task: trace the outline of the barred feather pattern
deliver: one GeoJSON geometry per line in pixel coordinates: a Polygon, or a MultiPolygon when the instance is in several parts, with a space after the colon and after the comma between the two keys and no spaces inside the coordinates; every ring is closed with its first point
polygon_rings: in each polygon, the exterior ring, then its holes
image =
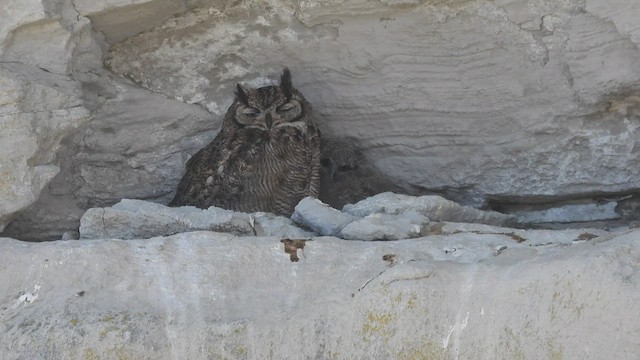
{"type": "MultiPolygon", "coordinates": [[[[291,96],[301,103],[301,115],[292,122],[283,122],[269,128],[240,125],[235,117],[237,108],[242,105],[236,100],[225,116],[221,130],[213,141],[194,155],[187,163],[185,173],[178,187],[177,194],[169,206],[178,206],[191,205],[202,208],[213,206],[244,212],[264,211],[282,215],[290,215],[299,201],[306,196],[318,197],[320,182],[320,132],[310,118],[311,107],[298,91],[294,89],[291,96]]],[[[249,103],[260,102],[265,107],[270,107],[269,102],[282,102],[286,94],[277,94],[281,88],[274,86],[257,89],[248,94],[249,103]],[[252,102],[250,96],[259,97],[252,102]]]]}

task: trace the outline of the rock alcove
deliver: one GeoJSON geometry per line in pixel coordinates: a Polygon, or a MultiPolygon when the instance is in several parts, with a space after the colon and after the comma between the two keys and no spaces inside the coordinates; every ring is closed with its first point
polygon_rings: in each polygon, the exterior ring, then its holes
{"type": "Polygon", "coordinates": [[[626,14],[636,14],[639,5],[621,0],[615,11],[600,1],[533,4],[526,1],[356,2],[320,2],[274,1],[260,2],[188,1],[170,5],[165,1],[85,1],[21,3],[4,7],[2,33],[2,177],[0,219],[5,235],[32,240],[55,239],[78,226],[81,215],[89,208],[113,205],[124,197],[166,203],[176,186],[188,156],[212,139],[238,82],[258,86],[272,81],[284,65],[291,67],[297,87],[310,99],[325,137],[353,137],[367,160],[403,192],[414,195],[437,194],[465,205],[514,213],[532,222],[631,221],[637,214],[640,175],[638,135],[640,98],[639,27],[626,14]]]}
{"type": "MultiPolygon", "coordinates": [[[[502,0],[382,1],[59,0],[7,0],[0,7],[0,232],[0,329],[4,335],[0,350],[9,358],[262,358],[415,359],[500,358],[631,358],[640,351],[636,319],[640,314],[637,222],[640,217],[640,4],[633,0],[502,0]],[[165,209],[182,174],[187,158],[213,138],[238,82],[259,86],[274,80],[285,64],[291,69],[296,86],[313,105],[319,125],[329,141],[345,139],[361,153],[360,186],[374,184],[369,194],[390,190],[416,197],[382,194],[338,211],[305,199],[294,218],[305,230],[285,218],[211,210],[165,209]],[[65,237],[86,239],[33,244],[15,240],[56,240],[65,237]],[[528,225],[528,229],[512,228],[513,221],[528,225]]],[[[349,201],[326,189],[322,199],[337,206],[349,201]]]]}

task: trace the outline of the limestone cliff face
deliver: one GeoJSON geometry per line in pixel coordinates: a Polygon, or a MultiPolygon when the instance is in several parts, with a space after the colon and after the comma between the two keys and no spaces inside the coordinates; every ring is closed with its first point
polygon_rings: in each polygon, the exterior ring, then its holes
{"type": "Polygon", "coordinates": [[[519,229],[486,225],[566,221],[631,220],[640,218],[640,2],[636,0],[272,0],[260,1],[182,0],[1,0],[0,5],[0,232],[5,236],[37,240],[81,236],[83,240],[31,244],[0,237],[0,357],[13,359],[92,358],[181,359],[227,358],[406,359],[515,359],[526,358],[635,359],[640,351],[639,229],[519,229]],[[266,214],[240,214],[218,209],[164,208],[181,177],[186,159],[214,137],[237,82],[263,86],[286,65],[291,68],[296,85],[313,104],[323,135],[355,138],[363,155],[405,193],[443,196],[464,205],[505,211],[509,216],[463,206],[435,196],[415,198],[386,193],[338,211],[310,199],[300,205],[296,221],[266,214]]]}
{"type": "Polygon", "coordinates": [[[615,201],[640,189],[640,21],[640,5],[636,0],[501,1],[475,0],[409,1],[271,0],[267,1],[67,0],[22,1],[6,0],[0,8],[0,229],[12,221],[6,233],[27,238],[58,237],[64,230],[77,229],[80,216],[88,207],[110,205],[125,197],[167,202],[181,175],[186,158],[212,138],[231,99],[234,83],[264,84],[285,65],[291,67],[296,84],[313,105],[324,134],[357,137],[367,159],[409,193],[437,193],[467,205],[503,207],[511,204],[568,201],[582,201],[596,195],[615,201]]]}
{"type": "Polygon", "coordinates": [[[639,231],[598,236],[592,232],[532,231],[521,233],[523,242],[516,243],[513,232],[501,234],[493,229],[456,229],[452,234],[392,242],[347,241],[330,237],[319,237],[288,250],[277,237],[245,237],[207,232],[196,232],[142,240],[61,241],[32,244],[0,238],[0,349],[3,359],[340,359],[613,359],[634,360],[640,350],[638,316],[640,312],[639,231]]]}

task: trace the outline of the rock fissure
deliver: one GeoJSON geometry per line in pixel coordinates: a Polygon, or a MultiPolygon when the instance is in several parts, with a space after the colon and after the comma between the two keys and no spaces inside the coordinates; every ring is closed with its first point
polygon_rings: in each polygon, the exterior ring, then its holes
{"type": "Polygon", "coordinates": [[[73,10],[76,14],[76,22],[78,22],[80,21],[80,17],[82,16],[80,12],[77,8],[75,4],[75,0],[69,0],[69,3],[73,9],[73,10]]]}
{"type": "Polygon", "coordinates": [[[359,292],[363,290],[373,281],[377,279],[390,269],[384,269],[376,275],[368,280],[359,288],[358,288],[357,292],[359,292]]]}
{"type": "Polygon", "coordinates": [[[109,233],[109,228],[106,223],[105,218],[106,209],[102,209],[102,213],[100,219],[101,217],[102,224],[106,238],[114,238],[109,233]]]}

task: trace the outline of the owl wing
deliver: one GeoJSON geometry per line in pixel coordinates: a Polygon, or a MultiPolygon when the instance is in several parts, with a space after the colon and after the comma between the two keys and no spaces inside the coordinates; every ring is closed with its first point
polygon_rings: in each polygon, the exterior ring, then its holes
{"type": "Polygon", "coordinates": [[[321,134],[319,129],[313,124],[309,124],[308,127],[309,140],[310,162],[311,167],[310,172],[310,179],[309,183],[308,196],[318,198],[320,193],[320,166],[321,149],[320,151],[321,143],[321,134]]]}
{"type": "Polygon", "coordinates": [[[192,156],[187,162],[185,168],[185,172],[178,186],[176,194],[174,198],[169,205],[174,207],[190,205],[202,208],[208,207],[206,201],[207,195],[217,188],[214,183],[220,179],[215,172],[221,159],[223,159],[226,148],[224,138],[220,133],[212,142],[192,156]]]}

